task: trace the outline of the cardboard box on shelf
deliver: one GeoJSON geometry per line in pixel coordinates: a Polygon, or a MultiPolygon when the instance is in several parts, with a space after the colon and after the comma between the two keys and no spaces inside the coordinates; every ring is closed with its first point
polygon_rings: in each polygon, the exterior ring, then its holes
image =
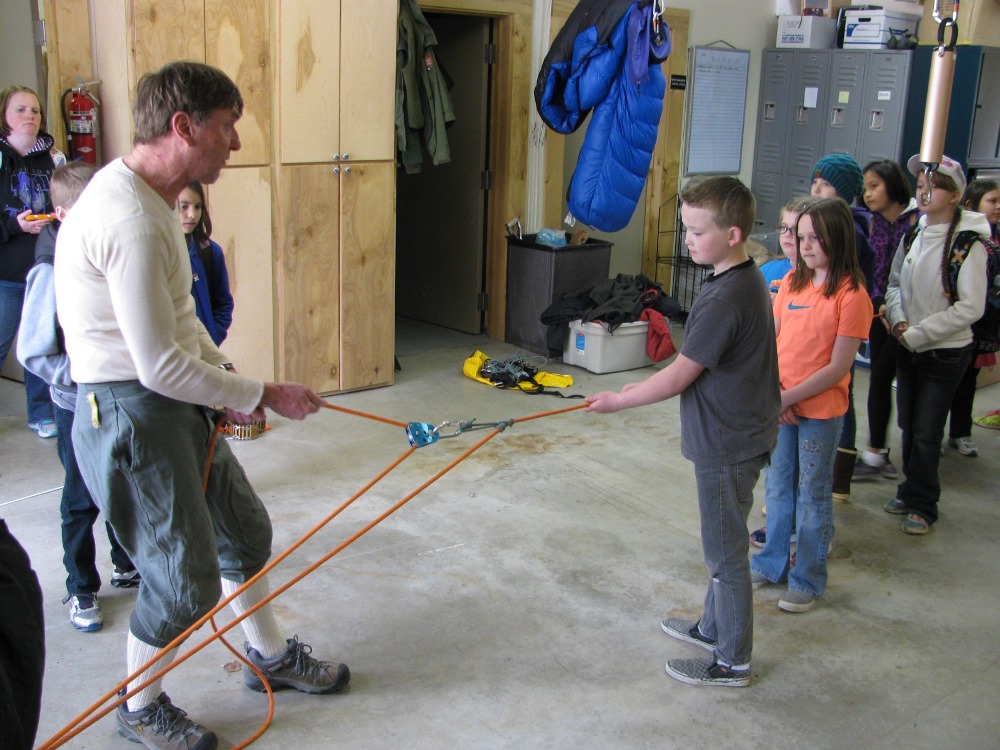
{"type": "Polygon", "coordinates": [[[845,12],[844,49],[879,49],[887,47],[890,38],[894,35],[901,37],[906,33],[916,35],[920,20],[920,15],[892,12],[882,10],[849,10],[845,12]]]}
{"type": "Polygon", "coordinates": [[[836,19],[818,16],[779,16],[776,46],[780,48],[828,49],[836,46],[837,25],[836,19]]]}

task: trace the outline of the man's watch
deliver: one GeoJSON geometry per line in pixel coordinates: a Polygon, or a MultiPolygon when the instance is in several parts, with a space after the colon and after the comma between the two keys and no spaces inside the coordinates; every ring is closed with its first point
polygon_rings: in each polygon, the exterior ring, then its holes
{"type": "Polygon", "coordinates": [[[236,369],[235,368],[231,362],[227,363],[221,364],[218,367],[227,371],[233,371],[236,369]]]}

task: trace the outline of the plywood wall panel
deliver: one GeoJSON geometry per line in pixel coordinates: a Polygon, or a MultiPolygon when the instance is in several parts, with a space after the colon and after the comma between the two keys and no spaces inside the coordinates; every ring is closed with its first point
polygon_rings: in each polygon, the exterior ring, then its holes
{"type": "Polygon", "coordinates": [[[284,163],[327,162],[339,153],[340,47],[340,16],[337,3],[324,0],[302,0],[298,2],[283,2],[279,4],[279,50],[278,95],[280,134],[280,160],[284,163]]]}
{"type": "Polygon", "coordinates": [[[233,154],[230,161],[231,165],[257,165],[269,163],[271,156],[271,63],[268,0],[205,0],[205,61],[225,71],[238,85],[244,100],[245,110],[238,127],[242,145],[241,151],[233,154]]]}
{"type": "Polygon", "coordinates": [[[394,121],[386,118],[386,113],[394,112],[397,25],[396,18],[397,0],[344,0],[341,12],[340,149],[342,153],[348,153],[351,160],[388,160],[394,158],[394,121]],[[373,50],[393,50],[393,54],[373,54],[373,50]]]}
{"type": "Polygon", "coordinates": [[[329,165],[294,165],[281,169],[281,188],[278,193],[280,223],[276,233],[278,238],[276,264],[279,315],[278,364],[280,378],[308,384],[317,392],[329,393],[340,389],[339,333],[340,309],[339,212],[339,181],[329,165]]]}
{"type": "Polygon", "coordinates": [[[347,390],[391,384],[394,372],[394,316],[386,313],[394,307],[395,259],[395,165],[390,162],[351,165],[351,173],[342,173],[341,280],[340,284],[341,312],[341,389],[347,390]]]}
{"type": "Polygon", "coordinates": [[[223,248],[230,277],[230,284],[235,303],[233,324],[228,337],[221,347],[231,358],[241,373],[267,381],[274,381],[276,377],[274,329],[271,190],[270,169],[255,167],[229,167],[223,170],[219,180],[208,188],[208,200],[213,226],[213,239],[223,248]]]}
{"type": "Polygon", "coordinates": [[[138,81],[144,73],[157,70],[165,64],[177,60],[205,61],[205,9],[204,0],[133,0],[132,25],[132,44],[135,64],[134,81],[138,81]]]}
{"type": "Polygon", "coordinates": [[[100,82],[102,159],[104,163],[125,155],[131,150],[132,143],[133,123],[131,111],[132,92],[134,85],[131,81],[131,58],[129,54],[129,30],[131,15],[124,0],[108,0],[93,4],[94,22],[94,46],[96,65],[95,73],[100,82]]]}

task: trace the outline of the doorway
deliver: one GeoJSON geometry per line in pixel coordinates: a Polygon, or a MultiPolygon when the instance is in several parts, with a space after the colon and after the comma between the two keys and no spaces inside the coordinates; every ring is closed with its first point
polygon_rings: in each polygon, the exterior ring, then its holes
{"type": "Polygon", "coordinates": [[[436,166],[425,152],[422,171],[411,175],[399,166],[397,176],[396,245],[396,315],[474,334],[483,332],[486,305],[485,280],[487,238],[486,225],[489,178],[491,47],[493,21],[486,17],[424,13],[438,41],[435,53],[439,66],[448,82],[456,119],[446,128],[451,160],[436,166]]]}

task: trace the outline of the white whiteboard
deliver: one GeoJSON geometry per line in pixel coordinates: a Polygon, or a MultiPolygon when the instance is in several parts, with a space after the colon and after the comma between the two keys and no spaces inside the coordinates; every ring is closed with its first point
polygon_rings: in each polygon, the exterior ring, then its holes
{"type": "Polygon", "coordinates": [[[709,47],[694,47],[686,130],[686,175],[707,174],[736,174],[740,172],[750,52],[746,50],[740,50],[709,47]]]}

